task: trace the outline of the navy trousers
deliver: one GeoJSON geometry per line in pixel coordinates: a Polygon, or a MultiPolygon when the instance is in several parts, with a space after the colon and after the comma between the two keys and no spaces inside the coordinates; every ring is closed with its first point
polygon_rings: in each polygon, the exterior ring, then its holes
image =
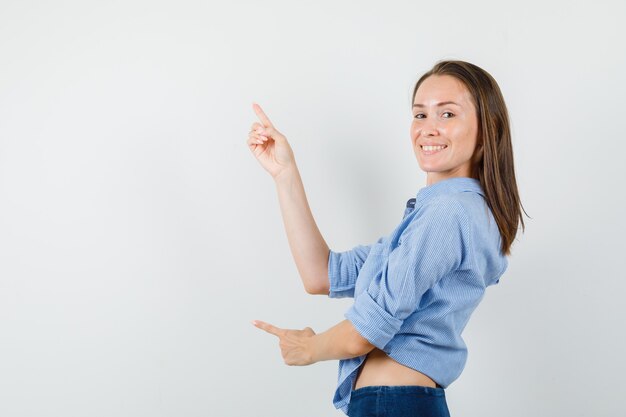
{"type": "Polygon", "coordinates": [[[440,387],[414,386],[365,386],[352,391],[347,414],[351,417],[393,417],[397,416],[408,417],[450,417],[445,395],[444,389],[440,387]]]}

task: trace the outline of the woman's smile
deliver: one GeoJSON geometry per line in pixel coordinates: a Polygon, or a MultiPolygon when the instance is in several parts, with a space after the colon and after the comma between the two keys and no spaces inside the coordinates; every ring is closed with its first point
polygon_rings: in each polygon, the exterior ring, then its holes
{"type": "Polygon", "coordinates": [[[421,145],[420,148],[421,148],[424,155],[431,155],[436,154],[446,149],[447,149],[447,145],[439,145],[435,146],[431,145],[421,145]]]}

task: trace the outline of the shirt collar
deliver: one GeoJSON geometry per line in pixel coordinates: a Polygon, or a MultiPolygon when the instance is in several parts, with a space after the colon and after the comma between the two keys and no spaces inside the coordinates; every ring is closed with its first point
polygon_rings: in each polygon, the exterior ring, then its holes
{"type": "Polygon", "coordinates": [[[445,179],[424,187],[419,190],[416,196],[415,204],[420,205],[427,200],[436,196],[466,191],[479,193],[484,197],[485,195],[479,180],[474,178],[466,177],[453,177],[445,179]]]}

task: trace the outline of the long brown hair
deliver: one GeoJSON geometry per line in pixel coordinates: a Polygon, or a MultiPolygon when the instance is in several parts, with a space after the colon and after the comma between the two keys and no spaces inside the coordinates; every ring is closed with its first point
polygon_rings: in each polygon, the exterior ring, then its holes
{"type": "Polygon", "coordinates": [[[516,182],[509,120],[507,108],[499,86],[493,77],[483,69],[473,64],[457,60],[446,60],[438,62],[418,80],[414,88],[411,103],[412,107],[417,90],[424,80],[432,75],[449,75],[462,82],[471,94],[478,119],[478,132],[476,148],[472,160],[472,177],[478,179],[485,194],[487,203],[493,214],[501,235],[501,250],[506,255],[510,255],[510,249],[517,233],[520,222],[523,232],[525,227],[522,215],[523,207],[520,200],[516,182]]]}

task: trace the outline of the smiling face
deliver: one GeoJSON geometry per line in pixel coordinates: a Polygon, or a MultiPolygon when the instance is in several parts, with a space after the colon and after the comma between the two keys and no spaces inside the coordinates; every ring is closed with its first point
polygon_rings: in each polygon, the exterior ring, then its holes
{"type": "Polygon", "coordinates": [[[476,110],[470,93],[462,82],[450,75],[432,75],[424,80],[415,94],[412,111],[413,117],[410,134],[415,154],[421,169],[427,173],[427,185],[433,184],[441,180],[454,177],[471,177],[472,168],[471,161],[477,142],[478,123],[476,110]]]}

